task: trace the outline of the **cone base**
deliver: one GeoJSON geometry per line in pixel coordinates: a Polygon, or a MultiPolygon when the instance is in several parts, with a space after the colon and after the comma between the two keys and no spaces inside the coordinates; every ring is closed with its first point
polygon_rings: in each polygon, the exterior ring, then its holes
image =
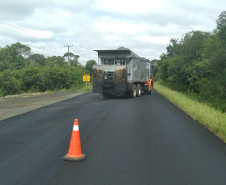
{"type": "Polygon", "coordinates": [[[86,157],[85,153],[84,155],[83,153],[81,157],[68,157],[67,154],[64,156],[63,155],[63,160],[72,161],[81,161],[85,159],[86,157]]]}

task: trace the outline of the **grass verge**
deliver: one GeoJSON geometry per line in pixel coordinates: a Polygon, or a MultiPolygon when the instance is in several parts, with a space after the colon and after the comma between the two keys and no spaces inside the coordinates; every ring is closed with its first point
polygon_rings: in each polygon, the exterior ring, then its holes
{"type": "Polygon", "coordinates": [[[171,90],[171,89],[156,82],[155,85],[155,90],[179,107],[188,114],[194,119],[198,121],[202,124],[205,125],[208,129],[226,142],[226,114],[219,111],[203,103],[198,102],[190,98],[183,94],[176,91],[171,90]]]}
{"type": "Polygon", "coordinates": [[[78,87],[72,86],[71,88],[67,89],[65,88],[58,91],[61,92],[69,92],[73,91],[78,92],[87,92],[92,90],[92,83],[88,82],[87,84],[87,88],[85,83],[82,85],[78,87]]]}
{"type": "Polygon", "coordinates": [[[52,91],[50,90],[43,92],[30,92],[18,94],[3,96],[1,93],[0,95],[0,99],[5,98],[3,97],[14,96],[22,95],[27,96],[35,95],[48,94],[53,94],[53,92],[65,92],[63,93],[70,92],[87,92],[92,90],[92,84],[93,83],[89,82],[87,84],[87,88],[85,83],[82,85],[78,87],[73,86],[69,89],[63,88],[65,89],[56,90],[52,91]]]}
{"type": "MultiPolygon", "coordinates": [[[[87,92],[92,90],[92,84],[91,83],[87,83],[87,88],[86,86],[86,85],[85,85],[81,87],[74,91],[83,92],[87,92]]],[[[72,89],[68,89],[71,90],[73,91],[73,87],[72,89]]]]}

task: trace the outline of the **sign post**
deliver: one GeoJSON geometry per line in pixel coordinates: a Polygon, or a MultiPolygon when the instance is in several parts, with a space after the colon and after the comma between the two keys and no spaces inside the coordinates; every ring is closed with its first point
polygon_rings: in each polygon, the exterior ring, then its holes
{"type": "Polygon", "coordinates": [[[90,81],[90,74],[84,74],[83,77],[83,81],[85,81],[86,82],[86,86],[87,88],[87,81],[90,81]]]}

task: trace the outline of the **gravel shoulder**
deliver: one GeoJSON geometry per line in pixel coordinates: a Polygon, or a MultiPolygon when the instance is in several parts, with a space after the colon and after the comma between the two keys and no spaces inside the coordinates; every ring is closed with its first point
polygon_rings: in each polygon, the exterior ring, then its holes
{"type": "Polygon", "coordinates": [[[82,94],[84,93],[78,92],[53,92],[52,94],[38,93],[23,94],[17,95],[5,96],[7,97],[0,98],[0,121],[8,118],[14,116],[36,109],[64,100],[71,98],[78,95],[82,94]]]}

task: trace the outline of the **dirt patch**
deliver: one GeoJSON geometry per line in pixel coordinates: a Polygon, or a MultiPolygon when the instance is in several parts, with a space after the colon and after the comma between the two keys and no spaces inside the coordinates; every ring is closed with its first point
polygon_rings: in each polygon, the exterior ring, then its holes
{"type": "Polygon", "coordinates": [[[83,93],[73,92],[55,92],[51,94],[39,93],[35,93],[27,94],[15,95],[7,96],[3,98],[0,99],[0,121],[7,118],[21,114],[38,108],[55,103],[81,94],[83,93]]]}

